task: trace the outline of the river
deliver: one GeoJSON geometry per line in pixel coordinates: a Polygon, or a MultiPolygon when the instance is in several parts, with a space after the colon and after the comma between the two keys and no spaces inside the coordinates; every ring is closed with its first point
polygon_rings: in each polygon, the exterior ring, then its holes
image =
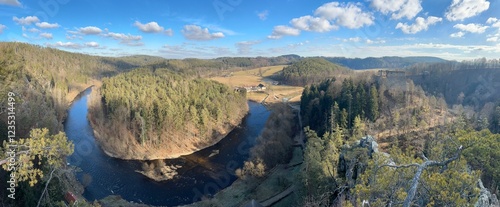
{"type": "Polygon", "coordinates": [[[83,195],[87,200],[92,201],[112,195],[119,195],[125,200],[144,204],[164,206],[174,206],[192,203],[200,200],[204,197],[209,197],[231,184],[237,178],[234,174],[235,169],[242,166],[244,160],[248,158],[249,148],[254,145],[256,139],[263,128],[270,113],[263,105],[249,101],[249,114],[245,117],[240,126],[236,128],[217,144],[190,155],[175,159],[167,160],[167,165],[179,165],[183,167],[178,170],[179,175],[171,180],[160,182],[154,181],[134,171],[141,169],[141,163],[137,161],[126,161],[107,156],[98,145],[94,137],[92,128],[87,118],[87,101],[91,88],[87,90],[73,102],[68,112],[68,116],[64,124],[66,135],[75,145],[75,153],[67,159],[71,165],[79,167],[82,171],[77,173],[77,177],[86,187],[83,195]]]}

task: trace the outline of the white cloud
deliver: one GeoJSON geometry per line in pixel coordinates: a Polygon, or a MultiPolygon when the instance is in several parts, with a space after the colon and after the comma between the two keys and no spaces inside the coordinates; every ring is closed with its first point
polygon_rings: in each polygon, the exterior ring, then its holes
{"type": "Polygon", "coordinates": [[[217,39],[225,37],[225,35],[221,32],[210,33],[208,29],[209,28],[201,28],[200,26],[196,25],[185,25],[182,31],[183,34],[186,39],[193,40],[197,40],[201,41],[206,40],[210,40],[217,39]]]}
{"type": "Polygon", "coordinates": [[[491,42],[496,42],[500,40],[500,34],[494,34],[496,35],[489,36],[486,41],[491,42]]]}
{"type": "Polygon", "coordinates": [[[305,16],[304,16],[297,18],[295,18],[290,21],[291,25],[298,29],[306,31],[321,32],[327,32],[338,28],[337,26],[333,25],[327,20],[323,18],[315,17],[313,17],[309,15],[305,16]]]}
{"type": "Polygon", "coordinates": [[[366,39],[366,43],[369,44],[383,44],[387,42],[384,40],[374,40],[366,39]]]}
{"type": "Polygon", "coordinates": [[[401,29],[403,33],[408,34],[413,34],[417,33],[421,31],[426,31],[430,25],[433,25],[437,23],[442,21],[442,18],[434,17],[435,16],[430,16],[425,19],[421,17],[417,17],[414,24],[410,25],[406,24],[408,23],[403,23],[399,22],[396,27],[396,29],[401,29]]]}
{"type": "Polygon", "coordinates": [[[22,26],[22,30],[23,32],[27,31],[31,33],[37,33],[42,32],[40,30],[36,28],[32,28],[28,29],[26,27],[22,26]]]}
{"type": "Polygon", "coordinates": [[[460,20],[460,21],[477,15],[488,9],[490,4],[488,1],[484,0],[453,0],[452,4],[449,6],[448,10],[445,14],[445,17],[450,21],[455,21],[460,20]]]}
{"type": "Polygon", "coordinates": [[[111,39],[119,40],[121,44],[124,44],[130,46],[140,46],[145,45],[139,40],[142,40],[142,36],[136,36],[129,34],[127,34],[110,32],[108,33],[103,35],[103,36],[113,38],[111,39]]]}
{"type": "Polygon", "coordinates": [[[489,24],[490,24],[493,26],[491,27],[498,28],[500,29],[500,20],[496,18],[492,17],[488,18],[488,19],[486,23],[489,24]]]}
{"type": "Polygon", "coordinates": [[[151,22],[144,24],[138,21],[137,21],[133,24],[143,32],[148,33],[160,33],[165,31],[164,27],[160,26],[157,22],[151,22]]]}
{"type": "Polygon", "coordinates": [[[34,16],[28,16],[26,17],[19,18],[17,17],[13,17],[13,21],[17,23],[17,24],[24,25],[30,25],[32,24],[40,21],[38,17],[34,16]]]}
{"type": "Polygon", "coordinates": [[[323,5],[316,9],[315,14],[317,16],[328,20],[333,21],[337,24],[351,29],[356,29],[362,27],[366,25],[372,25],[374,18],[372,13],[365,12],[358,6],[362,5],[359,3],[355,4],[350,2],[346,4],[337,2],[330,2],[323,5]]]}
{"type": "Polygon", "coordinates": [[[408,19],[412,19],[421,11],[422,11],[421,1],[419,0],[372,0],[371,6],[373,7],[380,12],[384,14],[387,14],[392,13],[391,18],[396,20],[405,17],[408,19]]]}
{"type": "Polygon", "coordinates": [[[498,19],[494,17],[490,17],[490,19],[489,17],[486,23],[488,24],[492,24],[498,21],[498,19]]]}
{"type": "Polygon", "coordinates": [[[46,39],[52,39],[53,37],[52,33],[42,33],[41,32],[40,37],[42,37],[46,39]]]}
{"type": "Polygon", "coordinates": [[[78,35],[73,35],[75,34],[71,35],[66,35],[66,39],[70,40],[77,39],[83,39],[83,37],[78,35]]]}
{"type": "Polygon", "coordinates": [[[500,41],[500,20],[496,18],[492,17],[488,19],[486,23],[489,24],[491,24],[491,27],[496,28],[498,28],[496,32],[496,33],[491,34],[487,35],[487,37],[486,41],[491,42],[496,42],[500,41]]]}
{"type": "Polygon", "coordinates": [[[266,20],[269,14],[269,11],[267,10],[265,10],[261,12],[257,12],[257,16],[258,16],[260,20],[266,20]]]}
{"type": "Polygon", "coordinates": [[[292,48],[293,49],[298,47],[303,46],[310,43],[307,39],[306,41],[302,42],[294,43],[295,44],[290,44],[289,43],[288,48],[292,48]]]}
{"type": "Polygon", "coordinates": [[[164,32],[165,35],[169,36],[173,36],[173,34],[174,34],[172,29],[166,29],[164,32]]]}
{"type": "Polygon", "coordinates": [[[359,37],[352,37],[350,38],[341,40],[344,42],[360,42],[362,39],[359,37]]]}
{"type": "Polygon", "coordinates": [[[466,33],[459,31],[461,32],[453,33],[451,34],[450,37],[455,38],[460,38],[464,36],[465,34],[466,33]]]}
{"type": "Polygon", "coordinates": [[[2,5],[16,6],[20,7],[23,5],[18,1],[20,0],[0,0],[0,5],[4,4],[2,5]]]}
{"type": "Polygon", "coordinates": [[[99,47],[99,43],[93,41],[91,42],[87,42],[86,41],[85,46],[94,48],[98,48],[99,47]]]}
{"type": "Polygon", "coordinates": [[[4,29],[8,28],[5,26],[6,25],[0,24],[0,34],[2,34],[4,29]]]}
{"type": "Polygon", "coordinates": [[[47,43],[47,46],[52,47],[56,47],[72,49],[80,49],[83,47],[80,44],[71,42],[63,42],[59,41],[54,44],[47,43]]]}
{"type": "Polygon", "coordinates": [[[83,27],[78,29],[78,31],[80,34],[87,35],[96,35],[101,33],[103,31],[99,28],[94,26],[86,26],[88,27],[83,27]]]}
{"type": "Polygon", "coordinates": [[[51,29],[60,27],[60,25],[56,23],[52,24],[47,22],[42,22],[40,23],[36,23],[36,26],[43,29],[51,29]]]}
{"type": "Polygon", "coordinates": [[[252,48],[253,45],[258,44],[261,42],[259,41],[242,41],[244,42],[239,42],[235,44],[236,47],[238,51],[238,54],[249,54],[251,52],[252,48]]]}
{"type": "Polygon", "coordinates": [[[300,30],[298,29],[282,25],[279,25],[274,27],[272,34],[267,37],[270,39],[279,39],[283,37],[284,36],[297,36],[300,34],[300,30]]]}
{"type": "Polygon", "coordinates": [[[472,33],[480,33],[478,34],[484,33],[489,26],[484,26],[481,24],[477,24],[471,23],[466,25],[462,24],[458,24],[454,25],[454,28],[464,31],[472,33]]]}
{"type": "Polygon", "coordinates": [[[226,28],[223,27],[217,24],[211,23],[206,23],[204,19],[188,18],[180,18],[181,21],[187,22],[188,25],[199,25],[199,26],[208,28],[210,30],[221,32],[225,35],[237,35],[238,33],[230,29],[226,28]]]}

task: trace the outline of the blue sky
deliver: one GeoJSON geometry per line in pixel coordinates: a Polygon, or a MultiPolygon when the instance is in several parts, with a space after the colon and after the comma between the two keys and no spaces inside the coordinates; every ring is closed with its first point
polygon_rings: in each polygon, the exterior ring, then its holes
{"type": "Polygon", "coordinates": [[[160,56],[168,58],[211,58],[225,56],[277,56],[287,54],[297,54],[303,56],[379,57],[384,56],[433,56],[456,60],[480,58],[500,58],[500,1],[488,0],[369,0],[347,1],[297,0],[276,1],[266,0],[189,0],[177,1],[141,0],[0,0],[0,41],[20,41],[75,52],[107,56],[119,56],[141,54],[160,56]]]}

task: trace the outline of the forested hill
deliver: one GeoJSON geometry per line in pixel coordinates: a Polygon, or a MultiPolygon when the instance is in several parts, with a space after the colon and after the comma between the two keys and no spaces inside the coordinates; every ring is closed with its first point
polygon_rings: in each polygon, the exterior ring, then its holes
{"type": "MultiPolygon", "coordinates": [[[[35,127],[48,128],[52,134],[62,130],[62,122],[69,103],[74,97],[101,77],[108,76],[140,66],[140,65],[117,58],[100,57],[66,52],[60,50],[21,43],[14,43],[0,42],[0,86],[0,108],[6,108],[8,92],[14,92],[16,96],[17,122],[16,135],[27,138],[29,130],[35,127]]],[[[0,132],[5,132],[6,128],[6,113],[0,113],[0,132]]]]}
{"type": "MultiPolygon", "coordinates": [[[[223,57],[212,59],[199,59],[195,58],[177,59],[161,59],[155,63],[148,66],[153,69],[158,68],[169,68],[169,69],[189,76],[200,77],[204,77],[219,76],[227,74],[233,71],[237,71],[247,69],[251,69],[261,67],[277,65],[286,65],[294,63],[301,59],[301,57],[296,55],[283,55],[285,56],[271,57],[223,57]]],[[[141,56],[133,56],[132,59],[137,60],[141,60],[141,56]]]]}
{"type": "MultiPolygon", "coordinates": [[[[334,80],[329,80],[306,87],[302,95],[301,104],[301,113],[307,139],[302,167],[300,183],[296,184],[302,190],[303,206],[328,206],[337,200],[345,206],[358,206],[362,203],[368,203],[372,206],[386,206],[391,203],[411,203],[403,206],[489,206],[489,202],[494,203],[495,197],[500,181],[500,160],[495,158],[500,157],[500,134],[494,134],[487,130],[488,121],[478,120],[476,116],[467,117],[465,112],[458,117],[449,111],[443,98],[432,96],[410,80],[405,78],[378,78],[358,77],[354,79],[346,79],[339,83],[334,80]],[[438,164],[427,165],[430,161],[438,164]],[[479,178],[483,181],[478,185],[479,178]]],[[[500,106],[497,106],[498,113],[500,116],[500,106]]]]}
{"type": "Polygon", "coordinates": [[[323,58],[329,61],[352,69],[362,69],[385,68],[402,68],[414,65],[420,63],[440,63],[447,62],[447,60],[435,57],[417,56],[415,57],[383,57],[377,58],[373,57],[363,58],[356,58],[334,57],[325,57],[323,58]]]}
{"type": "Polygon", "coordinates": [[[203,79],[193,79],[181,74],[175,73],[168,69],[148,69],[142,68],[110,78],[104,79],[101,89],[93,91],[89,108],[89,116],[97,137],[103,148],[109,155],[124,159],[149,160],[155,159],[172,158],[191,153],[198,150],[216,143],[240,123],[248,109],[245,92],[237,92],[220,83],[203,79]]]}
{"type": "MultiPolygon", "coordinates": [[[[6,165],[2,165],[4,170],[0,170],[1,180],[6,180],[15,174],[18,187],[16,187],[16,200],[7,197],[8,190],[0,190],[0,203],[7,206],[36,206],[45,186],[50,193],[50,201],[62,201],[64,192],[78,190],[78,185],[70,184],[66,185],[61,183],[72,183],[71,176],[60,176],[49,183],[52,169],[58,169],[62,166],[66,166],[66,156],[73,152],[73,145],[67,139],[63,132],[63,121],[70,102],[82,91],[87,87],[94,84],[98,84],[97,80],[101,77],[108,76],[140,66],[118,58],[110,58],[71,53],[49,48],[22,43],[12,43],[0,42],[0,105],[0,143],[8,143],[8,130],[15,131],[15,140],[24,140],[22,145],[18,145],[17,153],[29,148],[28,153],[19,153],[15,160],[19,162],[12,174],[7,170],[6,165]],[[14,111],[15,120],[8,117],[14,111]],[[12,128],[13,121],[15,121],[15,129],[12,128]],[[14,101],[8,97],[15,97],[14,101]]],[[[0,152],[6,152],[13,149],[4,145],[0,148],[0,152]]],[[[9,184],[2,181],[0,188],[7,189],[9,184]]],[[[4,153],[0,153],[0,161],[10,155],[4,153]]],[[[61,174],[58,170],[53,175],[61,174]]]]}
{"type": "Polygon", "coordinates": [[[288,66],[283,69],[280,75],[276,78],[281,80],[290,85],[304,86],[305,85],[318,82],[335,76],[339,74],[345,73],[349,73],[348,69],[338,65],[332,63],[322,58],[305,58],[288,66]]]}

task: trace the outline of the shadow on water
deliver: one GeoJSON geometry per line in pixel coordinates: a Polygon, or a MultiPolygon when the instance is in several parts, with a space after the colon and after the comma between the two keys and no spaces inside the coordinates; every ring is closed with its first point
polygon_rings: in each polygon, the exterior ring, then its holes
{"type": "Polygon", "coordinates": [[[184,156],[177,159],[167,160],[166,165],[179,165],[183,167],[178,170],[179,175],[171,180],[160,182],[153,181],[134,171],[141,169],[141,163],[137,161],[129,161],[112,158],[106,155],[97,144],[93,135],[93,131],[87,119],[87,99],[91,89],[87,89],[84,94],[74,101],[68,112],[68,116],[65,122],[65,130],[67,137],[75,143],[75,152],[69,159],[70,164],[78,167],[83,170],[77,173],[78,179],[86,186],[84,196],[87,200],[91,201],[111,195],[119,195],[126,200],[153,205],[172,206],[187,204],[200,200],[204,197],[209,197],[232,183],[235,179],[234,170],[242,166],[243,161],[247,159],[250,147],[254,145],[255,140],[263,128],[270,113],[264,106],[253,102],[249,102],[249,115],[245,117],[242,123],[217,144],[190,155],[184,156]]]}

